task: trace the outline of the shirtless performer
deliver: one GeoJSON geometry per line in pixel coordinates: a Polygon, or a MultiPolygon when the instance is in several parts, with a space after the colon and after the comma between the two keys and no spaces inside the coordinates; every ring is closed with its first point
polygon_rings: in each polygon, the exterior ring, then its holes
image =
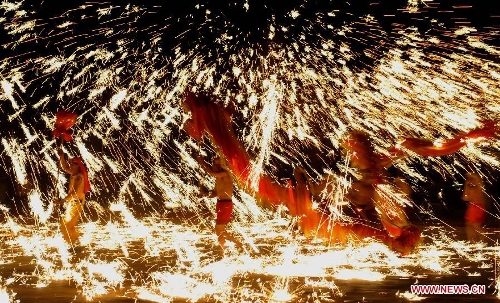
{"type": "Polygon", "coordinates": [[[205,171],[215,178],[215,187],[212,193],[209,197],[217,197],[216,212],[217,214],[216,219],[215,230],[220,246],[224,251],[227,247],[227,240],[233,242],[237,247],[241,247],[241,243],[237,240],[227,231],[226,226],[232,219],[233,204],[232,200],[233,190],[233,179],[225,161],[221,156],[214,157],[212,166],[208,166],[201,157],[198,157],[198,161],[205,171]]]}
{"type": "Polygon", "coordinates": [[[380,222],[392,240],[386,238],[386,241],[393,249],[405,254],[410,252],[421,240],[420,233],[417,227],[411,224],[404,209],[403,205],[401,205],[398,197],[388,190],[388,175],[387,168],[392,165],[392,161],[385,161],[376,154],[374,148],[368,135],[364,132],[354,131],[347,140],[343,142],[343,146],[349,158],[352,167],[356,167],[360,177],[352,182],[351,190],[346,194],[348,198],[361,218],[368,221],[365,222],[378,224],[380,222]]]}
{"type": "Polygon", "coordinates": [[[376,193],[374,185],[377,181],[378,176],[378,172],[374,170],[376,163],[376,158],[371,141],[365,133],[355,131],[351,134],[350,141],[343,142],[344,151],[349,158],[351,166],[357,168],[361,178],[352,181],[351,188],[345,197],[352,203],[354,209],[361,219],[373,222],[378,221],[378,217],[375,205],[375,201],[376,193]]]}
{"type": "Polygon", "coordinates": [[[56,202],[56,204],[65,204],[65,212],[61,220],[60,228],[64,238],[68,244],[73,245],[78,241],[80,235],[76,228],[76,227],[83,211],[85,200],[85,195],[90,189],[90,185],[89,183],[86,169],[81,159],[77,157],[69,159],[69,164],[65,159],[65,155],[60,147],[58,151],[60,159],[60,163],[63,170],[70,175],[68,190],[66,197],[63,198],[56,202]]]}
{"type": "Polygon", "coordinates": [[[484,231],[483,226],[486,220],[486,216],[487,202],[484,190],[484,185],[480,176],[475,173],[468,173],[466,179],[463,191],[462,200],[468,201],[465,217],[466,232],[467,238],[470,242],[475,242],[484,240],[482,234],[484,231]]]}

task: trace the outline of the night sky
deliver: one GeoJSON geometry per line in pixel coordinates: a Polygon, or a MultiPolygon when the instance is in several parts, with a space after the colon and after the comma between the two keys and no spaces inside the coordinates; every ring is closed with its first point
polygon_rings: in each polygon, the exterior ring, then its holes
{"type": "MultiPolygon", "coordinates": [[[[71,29],[71,35],[88,34],[89,30],[105,26],[101,21],[94,17],[95,7],[89,7],[87,15],[83,20],[81,7],[90,4],[103,8],[112,7],[124,7],[129,4],[147,8],[146,16],[137,19],[132,24],[138,28],[146,31],[161,28],[164,39],[164,51],[168,56],[169,48],[179,41],[179,35],[189,41],[199,40],[206,42],[208,50],[214,34],[209,31],[196,31],[197,24],[203,24],[206,10],[210,10],[220,21],[220,26],[229,26],[237,37],[239,47],[245,47],[245,42],[249,44],[256,43],[265,45],[268,40],[268,29],[270,24],[277,24],[289,27],[286,33],[277,31],[274,41],[290,42],[308,21],[321,12],[334,12],[328,23],[340,25],[347,24],[369,15],[374,17],[387,34],[397,36],[398,29],[416,26],[422,34],[435,35],[445,35],[449,32],[464,26],[472,27],[478,30],[477,34],[482,35],[487,42],[495,46],[499,44],[500,5],[492,1],[483,0],[477,1],[453,0],[431,1],[413,1],[418,4],[419,12],[409,12],[408,1],[336,1],[318,0],[314,1],[247,1],[248,7],[241,3],[212,0],[206,1],[126,1],[108,1],[100,3],[96,2],[74,1],[63,4],[53,0],[43,1],[24,1],[24,8],[34,10],[40,24],[50,23],[62,17],[72,20],[78,24],[71,29]],[[298,10],[301,15],[296,19],[292,19],[287,16],[292,10],[298,10]]],[[[48,51],[63,50],[40,39],[33,44],[39,47],[36,51],[48,51]]],[[[374,40],[357,46],[361,51],[363,47],[370,47],[371,42],[374,46],[379,42],[374,40]]],[[[312,39],[319,34],[326,35],[328,33],[319,33],[312,31],[307,39],[312,39]]],[[[136,33],[137,44],[145,36],[136,33]]],[[[127,26],[123,23],[123,31],[127,31],[127,26]]],[[[27,49],[34,45],[26,45],[27,49]]]]}

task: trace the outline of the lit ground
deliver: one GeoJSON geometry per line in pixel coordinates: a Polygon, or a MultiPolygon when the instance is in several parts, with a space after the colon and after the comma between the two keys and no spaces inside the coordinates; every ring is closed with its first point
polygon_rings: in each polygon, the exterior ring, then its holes
{"type": "MultiPolygon", "coordinates": [[[[471,246],[456,240],[463,238],[463,230],[434,226],[425,228],[423,245],[415,253],[405,257],[398,256],[379,243],[364,242],[345,247],[325,247],[321,244],[289,236],[286,219],[277,218],[263,223],[234,223],[234,232],[246,239],[246,252],[232,252],[224,259],[215,248],[215,239],[210,228],[177,222],[171,219],[154,217],[134,218],[89,223],[81,225],[84,234],[81,241],[86,245],[67,250],[54,222],[43,225],[16,224],[14,219],[3,224],[0,261],[3,288],[0,292],[0,299],[23,303],[40,302],[353,302],[407,302],[411,300],[422,300],[426,302],[500,302],[496,297],[496,263],[499,247],[471,246]],[[411,296],[410,285],[417,282],[421,284],[451,284],[486,285],[486,295],[411,296]]],[[[489,236],[496,239],[499,232],[490,229],[489,236]]]]}

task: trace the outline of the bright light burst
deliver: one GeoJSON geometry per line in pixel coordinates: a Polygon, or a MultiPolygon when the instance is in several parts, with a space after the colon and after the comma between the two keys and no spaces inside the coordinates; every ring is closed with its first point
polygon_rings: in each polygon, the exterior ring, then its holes
{"type": "MultiPolygon", "coordinates": [[[[190,301],[207,300],[251,302],[255,300],[290,301],[308,291],[319,301],[342,296],[342,288],[333,282],[352,279],[379,281],[391,276],[414,278],[416,272],[453,275],[456,255],[468,262],[483,263],[483,272],[492,272],[489,262],[497,253],[453,240],[448,234],[431,231],[421,250],[403,259],[378,243],[364,242],[329,248],[289,236],[288,217],[259,208],[245,189],[239,189],[235,198],[236,231],[249,248],[246,254],[218,260],[209,248],[216,242],[211,230],[215,208],[212,201],[198,198],[199,187],[213,184],[193,159],[199,154],[213,152],[207,141],[199,145],[181,130],[187,117],[182,107],[183,94],[188,90],[209,92],[221,102],[237,109],[233,118],[238,137],[254,158],[250,169],[255,180],[264,173],[281,183],[290,167],[301,163],[315,179],[328,172],[336,189],[334,201],[342,201],[348,176],[353,173],[339,153],[340,142],[351,129],[363,129],[371,135],[378,151],[383,152],[407,136],[439,141],[476,127],[488,119],[498,120],[500,109],[500,50],[491,41],[491,33],[474,28],[468,24],[448,28],[437,20],[430,20],[432,30],[423,33],[415,26],[396,23],[387,32],[379,15],[348,12],[347,6],[315,8],[295,0],[283,14],[271,13],[255,20],[249,29],[237,21],[256,9],[250,2],[227,4],[236,17],[226,14],[223,7],[197,4],[180,13],[168,5],[117,5],[93,2],[67,9],[55,9],[53,14],[21,2],[0,2],[3,55],[0,60],[1,163],[17,190],[16,210],[1,204],[8,249],[2,247],[2,264],[12,264],[17,256],[32,256],[33,272],[16,272],[0,281],[0,297],[15,303],[15,293],[8,288],[19,282],[43,288],[58,280],[73,280],[80,295],[89,301],[110,294],[161,302],[182,298],[190,301]],[[91,253],[79,261],[76,252],[63,244],[54,222],[54,198],[64,191],[65,178],[57,173],[56,142],[50,134],[58,108],[79,113],[73,141],[63,147],[69,154],[81,156],[87,165],[94,191],[89,195],[87,213],[97,221],[84,220],[82,241],[91,253]],[[248,283],[245,274],[256,278],[248,283]],[[235,285],[235,279],[241,279],[243,285],[235,285]]],[[[416,191],[424,191],[428,171],[436,171],[445,178],[456,179],[467,170],[480,170],[487,181],[494,181],[491,172],[499,169],[500,141],[473,142],[451,157],[423,158],[413,155],[396,162],[416,191]]],[[[415,16],[434,6],[435,2],[411,0],[402,12],[415,16]]],[[[420,299],[401,291],[408,300],[420,299]]]]}

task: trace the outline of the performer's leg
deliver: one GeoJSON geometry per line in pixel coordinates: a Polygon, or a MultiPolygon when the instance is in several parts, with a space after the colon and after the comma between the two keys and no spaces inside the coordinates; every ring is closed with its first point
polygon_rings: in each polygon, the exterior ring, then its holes
{"type": "Polygon", "coordinates": [[[218,239],[219,245],[220,245],[222,249],[226,249],[226,239],[227,237],[226,224],[216,224],[215,227],[215,231],[218,239]]]}
{"type": "Polygon", "coordinates": [[[73,245],[78,241],[80,235],[76,227],[81,216],[83,208],[81,203],[71,203],[68,208],[64,216],[61,221],[61,230],[64,238],[68,244],[73,245]]]}

